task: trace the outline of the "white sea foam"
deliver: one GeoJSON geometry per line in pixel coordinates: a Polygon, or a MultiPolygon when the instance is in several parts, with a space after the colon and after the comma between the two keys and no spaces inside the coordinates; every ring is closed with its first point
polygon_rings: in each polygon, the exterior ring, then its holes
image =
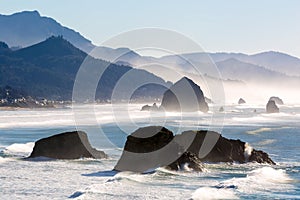
{"type": "Polygon", "coordinates": [[[0,157],[0,164],[1,164],[14,160],[11,158],[6,158],[0,157]]]}
{"type": "Polygon", "coordinates": [[[245,143],[244,155],[246,159],[247,160],[248,160],[252,153],[253,149],[248,143],[245,143]]]}
{"type": "Polygon", "coordinates": [[[35,143],[33,142],[29,142],[24,144],[19,143],[15,143],[5,148],[4,153],[14,155],[19,155],[28,156],[32,151],[35,143]]]}
{"type": "Polygon", "coordinates": [[[220,188],[218,188],[202,187],[198,189],[192,194],[192,199],[195,200],[205,200],[224,199],[239,199],[238,195],[237,197],[236,195],[232,189],[220,188]]]}
{"type": "Polygon", "coordinates": [[[238,190],[239,192],[248,193],[256,193],[259,191],[271,191],[275,190],[280,191],[285,191],[292,190],[293,186],[290,184],[293,180],[287,174],[284,170],[280,169],[276,169],[269,167],[263,167],[249,172],[245,178],[233,178],[228,180],[221,183],[220,186],[221,187],[235,186],[238,190]]]}

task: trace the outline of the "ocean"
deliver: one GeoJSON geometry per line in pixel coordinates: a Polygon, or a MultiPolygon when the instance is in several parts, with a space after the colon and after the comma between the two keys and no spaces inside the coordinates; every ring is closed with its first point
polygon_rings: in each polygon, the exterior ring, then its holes
{"type": "Polygon", "coordinates": [[[141,104],[121,104],[113,105],[108,104],[104,105],[75,105],[71,108],[51,109],[39,109],[29,110],[23,109],[6,111],[0,110],[0,199],[129,199],[245,199],[300,199],[300,105],[286,105],[280,106],[281,112],[276,114],[265,114],[265,105],[240,105],[234,104],[225,106],[225,113],[218,112],[219,106],[210,107],[212,111],[204,114],[200,112],[188,113],[168,113],[140,112],[141,104]],[[219,131],[225,138],[238,139],[249,143],[253,148],[267,152],[277,165],[273,166],[265,164],[249,163],[245,164],[231,163],[220,163],[214,164],[204,163],[204,172],[194,172],[189,170],[179,171],[170,171],[159,167],[155,172],[147,174],[138,174],[130,172],[123,172],[117,173],[112,170],[120,156],[128,134],[140,127],[150,125],[163,125],[177,134],[185,130],[194,130],[207,129],[219,131]],[[44,159],[33,161],[26,161],[22,159],[30,154],[36,140],[59,133],[76,129],[86,131],[93,147],[105,151],[110,158],[101,160],[91,159],[65,160],[54,160],[44,159]]]}

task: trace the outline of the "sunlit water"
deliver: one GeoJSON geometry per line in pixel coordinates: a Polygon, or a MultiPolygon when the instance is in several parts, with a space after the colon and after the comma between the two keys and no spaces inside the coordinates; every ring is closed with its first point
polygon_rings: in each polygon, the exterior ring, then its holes
{"type": "MultiPolygon", "coordinates": [[[[225,114],[213,111],[206,114],[200,113],[184,113],[183,116],[177,113],[160,113],[140,112],[141,105],[132,105],[128,107],[124,105],[92,105],[77,106],[72,109],[33,110],[0,111],[0,199],[141,199],[300,199],[300,144],[300,106],[282,106],[280,114],[265,114],[263,105],[249,105],[245,106],[235,105],[225,106],[225,114]],[[205,171],[200,173],[185,171],[175,172],[166,170],[162,168],[153,173],[144,175],[126,172],[118,173],[111,171],[115,165],[122,151],[127,135],[139,127],[149,125],[163,125],[177,134],[184,130],[208,129],[221,131],[223,136],[248,142],[254,148],[266,151],[277,164],[276,166],[264,165],[252,163],[246,164],[205,164],[205,171]],[[84,159],[67,161],[59,160],[37,161],[25,161],[21,159],[29,155],[34,145],[34,141],[47,136],[76,129],[86,131],[93,146],[106,152],[110,158],[103,160],[84,159]]],[[[215,110],[219,110],[217,105],[215,110]]]]}

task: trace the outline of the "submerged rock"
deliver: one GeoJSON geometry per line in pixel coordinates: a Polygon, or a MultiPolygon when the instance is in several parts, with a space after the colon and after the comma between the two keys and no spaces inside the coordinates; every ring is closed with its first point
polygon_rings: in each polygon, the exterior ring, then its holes
{"type": "Polygon", "coordinates": [[[279,113],[279,109],[276,104],[275,101],[271,100],[269,100],[266,106],[266,112],[269,113],[279,113]]]}
{"type": "Polygon", "coordinates": [[[272,96],[271,98],[270,96],[269,102],[270,100],[275,101],[275,103],[279,105],[283,105],[284,104],[282,99],[278,97],[272,96]]]}
{"type": "Polygon", "coordinates": [[[247,102],[242,98],[241,97],[238,101],[238,104],[245,104],[247,102]]]}
{"type": "Polygon", "coordinates": [[[176,170],[191,169],[197,171],[202,171],[203,168],[201,162],[208,162],[212,163],[223,162],[239,162],[237,163],[253,162],[275,164],[269,157],[267,153],[253,149],[246,143],[242,141],[229,139],[222,137],[219,133],[211,131],[186,131],[181,134],[174,136],[170,130],[160,126],[151,126],[149,127],[141,128],[128,136],[122,155],[119,160],[114,169],[118,171],[123,171],[146,172],[150,170],[154,170],[159,167],[165,167],[172,170],[176,170]]]}
{"type": "Polygon", "coordinates": [[[81,131],[75,131],[71,132],[67,132],[55,135],[45,138],[41,139],[36,142],[32,152],[28,158],[42,157],[46,157],[56,159],[68,159],[91,158],[97,158],[95,159],[107,158],[107,155],[103,151],[99,151],[91,147],[86,133],[81,131]]]}
{"type": "Polygon", "coordinates": [[[161,108],[167,111],[177,111],[190,112],[197,111],[208,112],[209,108],[207,103],[206,103],[204,95],[200,87],[187,77],[184,77],[178,81],[167,90],[164,94],[162,99],[161,108]]]}

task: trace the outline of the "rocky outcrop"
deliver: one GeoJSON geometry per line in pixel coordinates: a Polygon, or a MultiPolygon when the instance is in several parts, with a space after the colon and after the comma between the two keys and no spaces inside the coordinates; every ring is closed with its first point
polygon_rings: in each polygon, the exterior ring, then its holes
{"type": "Polygon", "coordinates": [[[202,163],[201,161],[196,154],[189,152],[184,152],[177,160],[165,167],[168,169],[173,170],[190,170],[199,171],[203,171],[202,163]]]}
{"type": "Polygon", "coordinates": [[[95,159],[107,158],[107,155],[103,151],[99,151],[91,147],[86,133],[81,131],[75,131],[71,132],[67,132],[55,135],[45,138],[41,139],[36,142],[32,152],[28,158],[42,157],[46,157],[56,159],[68,159],[91,158],[97,158],[95,159]]]}
{"type": "Polygon", "coordinates": [[[146,105],[144,105],[141,109],[141,111],[158,111],[159,109],[159,107],[155,104],[157,103],[153,103],[153,105],[152,106],[146,105]]]}
{"type": "Polygon", "coordinates": [[[219,110],[219,112],[224,112],[224,107],[220,107],[219,110]]]}
{"type": "Polygon", "coordinates": [[[211,101],[213,100],[207,97],[205,97],[205,102],[209,104],[214,104],[214,101],[211,101]]]}
{"type": "Polygon", "coordinates": [[[128,136],[122,155],[119,160],[114,169],[118,171],[123,171],[146,172],[161,167],[165,167],[172,170],[180,170],[188,168],[197,171],[202,171],[202,162],[216,163],[217,162],[239,162],[237,163],[253,162],[275,164],[269,157],[267,153],[250,148],[248,144],[239,140],[233,140],[222,137],[219,133],[211,131],[186,131],[181,134],[174,136],[170,130],[160,126],[151,126],[149,127],[141,128],[128,136]]]}
{"type": "Polygon", "coordinates": [[[213,163],[220,162],[228,162],[232,163],[233,162],[244,163],[250,161],[255,161],[261,163],[275,164],[268,156],[268,154],[262,151],[253,150],[252,147],[250,153],[247,148],[248,144],[242,141],[238,140],[228,139],[224,137],[220,134],[216,132],[212,131],[200,130],[202,131],[185,131],[180,135],[176,135],[174,139],[177,139],[177,143],[182,144],[190,138],[194,138],[192,142],[189,147],[185,150],[199,156],[199,159],[203,162],[209,162],[213,163]],[[207,154],[205,153],[205,149],[201,149],[205,140],[206,139],[211,140],[212,143],[215,139],[215,144],[211,143],[209,144],[214,145],[213,148],[209,149],[207,154]],[[203,151],[204,153],[200,152],[203,151]],[[251,153],[254,152],[254,154],[251,153]]]}
{"type": "Polygon", "coordinates": [[[279,113],[279,109],[275,102],[276,101],[270,100],[269,100],[266,106],[266,112],[269,113],[279,113]]]}
{"type": "Polygon", "coordinates": [[[278,97],[272,96],[271,98],[270,96],[269,102],[270,100],[275,101],[276,104],[279,105],[283,105],[284,103],[282,99],[278,97]]]}
{"type": "Polygon", "coordinates": [[[269,158],[268,154],[262,151],[259,151],[254,149],[251,153],[251,154],[248,159],[249,162],[253,162],[262,163],[274,164],[275,166],[275,162],[269,158]]]}
{"type": "MultiPolygon", "coordinates": [[[[180,146],[172,141],[174,137],[173,133],[169,130],[163,127],[159,126],[151,126],[149,127],[141,128],[137,130],[127,137],[127,141],[126,141],[122,155],[119,160],[114,169],[118,171],[124,171],[145,172],[153,170],[159,167],[167,166],[171,163],[178,159],[178,155],[181,151],[180,146]]],[[[174,164],[169,168],[174,170],[174,164]]]]}
{"type": "Polygon", "coordinates": [[[238,101],[238,104],[245,104],[247,102],[242,98],[241,97],[238,101]]]}
{"type": "Polygon", "coordinates": [[[170,111],[176,111],[181,112],[179,111],[188,112],[198,111],[207,112],[209,109],[208,105],[205,101],[204,95],[200,87],[187,77],[184,77],[178,81],[167,90],[164,94],[162,100],[161,107],[163,110],[170,111]]]}

